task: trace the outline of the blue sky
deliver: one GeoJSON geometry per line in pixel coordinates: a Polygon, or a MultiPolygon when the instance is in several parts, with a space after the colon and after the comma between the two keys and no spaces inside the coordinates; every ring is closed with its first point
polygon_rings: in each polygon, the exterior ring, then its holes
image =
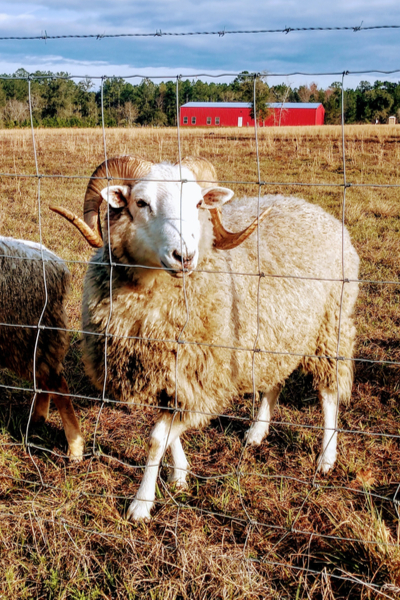
{"type": "MultiPolygon", "coordinates": [[[[102,39],[94,40],[0,41],[0,73],[11,73],[21,66],[30,72],[37,70],[65,71],[78,76],[90,75],[125,76],[131,75],[172,77],[177,74],[216,73],[237,73],[243,70],[272,73],[309,72],[329,72],[400,69],[400,30],[350,32],[313,32],[305,33],[210,36],[102,39]]],[[[74,0],[43,0],[34,2],[0,2],[0,36],[35,36],[46,32],[50,35],[87,34],[107,34],[162,31],[166,32],[211,31],[238,29],[278,29],[288,27],[343,26],[400,24],[400,0],[339,0],[329,4],[320,0],[254,0],[246,2],[235,0],[146,0],[97,0],[93,2],[74,0]]],[[[315,81],[324,86],[339,78],[334,76],[282,76],[275,78],[269,75],[269,84],[283,81],[295,85],[315,81]]],[[[400,72],[390,77],[373,74],[346,77],[346,84],[353,87],[362,79],[383,79],[400,80],[400,72]]]]}

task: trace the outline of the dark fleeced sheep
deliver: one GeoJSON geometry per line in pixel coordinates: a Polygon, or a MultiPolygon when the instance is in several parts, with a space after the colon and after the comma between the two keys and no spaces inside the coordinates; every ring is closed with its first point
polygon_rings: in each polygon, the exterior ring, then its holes
{"type": "Polygon", "coordinates": [[[47,306],[40,321],[46,299],[41,248],[39,244],[0,236],[0,324],[0,367],[10,369],[23,379],[33,381],[35,368],[37,395],[32,420],[47,419],[51,397],[58,408],[63,424],[68,443],[68,454],[71,459],[78,460],[82,458],[84,442],[69,395],[68,385],[62,374],[62,363],[69,346],[69,337],[67,331],[67,316],[65,310],[65,301],[70,282],[70,274],[64,262],[52,252],[42,246],[47,286],[47,306]],[[39,320],[41,327],[37,344],[36,359],[34,365],[34,353],[37,337],[39,320]]]}

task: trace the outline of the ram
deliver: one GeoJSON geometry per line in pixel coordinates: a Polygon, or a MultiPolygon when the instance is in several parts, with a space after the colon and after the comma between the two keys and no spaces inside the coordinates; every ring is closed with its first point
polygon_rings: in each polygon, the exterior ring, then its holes
{"type": "Polygon", "coordinates": [[[0,368],[9,368],[20,377],[30,381],[36,380],[37,393],[32,416],[33,421],[48,418],[50,399],[52,398],[60,413],[68,443],[68,456],[74,460],[81,460],[84,443],[69,395],[68,385],[62,374],[62,363],[69,346],[65,301],[70,282],[70,274],[64,262],[45,247],[35,243],[0,236],[0,368]]]}
{"type": "Polygon", "coordinates": [[[324,435],[317,467],[326,473],[336,461],[338,399],[350,399],[353,375],[352,359],[355,331],[352,315],[358,291],[358,257],[342,224],[322,209],[295,197],[271,196],[243,198],[224,207],[223,218],[230,230],[238,230],[244,221],[252,221],[247,229],[232,234],[222,223],[221,206],[232,198],[233,192],[217,185],[214,167],[204,159],[188,157],[179,165],[153,164],[135,157],[120,157],[102,164],[92,175],[85,198],[85,221],[62,209],[56,209],[76,225],[92,245],[102,247],[94,255],[88,269],[84,285],[82,326],[84,331],[84,358],[88,375],[100,389],[105,384],[110,397],[142,405],[153,404],[161,407],[161,414],[151,434],[149,454],[142,482],[127,515],[133,519],[149,519],[155,496],[155,488],[160,460],[167,448],[171,449],[173,469],[169,480],[181,487],[185,487],[188,464],[179,438],[186,429],[204,426],[214,414],[223,412],[233,398],[253,390],[253,383],[262,396],[260,411],[247,436],[248,443],[259,444],[265,436],[280,389],[287,377],[299,366],[312,375],[324,410],[324,435]],[[104,223],[104,247],[98,212],[103,198],[108,202],[109,211],[104,223]],[[107,176],[117,185],[105,185],[107,176]],[[259,232],[250,236],[259,222],[259,232]]]}

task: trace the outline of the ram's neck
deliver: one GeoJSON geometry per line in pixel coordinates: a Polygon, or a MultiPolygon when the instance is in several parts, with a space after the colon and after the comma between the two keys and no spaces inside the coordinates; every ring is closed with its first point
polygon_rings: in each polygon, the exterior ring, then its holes
{"type": "Polygon", "coordinates": [[[98,268],[103,271],[101,277],[103,283],[107,283],[112,276],[112,286],[114,290],[120,287],[130,287],[139,291],[142,288],[148,288],[154,285],[158,281],[164,282],[173,278],[161,268],[140,267],[135,265],[133,261],[110,250],[109,244],[105,244],[103,248],[94,255],[91,262],[98,263],[98,268]]]}

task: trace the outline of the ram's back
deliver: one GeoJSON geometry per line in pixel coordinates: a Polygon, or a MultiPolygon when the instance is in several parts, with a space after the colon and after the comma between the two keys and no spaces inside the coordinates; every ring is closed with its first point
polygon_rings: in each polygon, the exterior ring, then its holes
{"type": "MultiPolygon", "coordinates": [[[[259,235],[260,263],[272,274],[283,276],[292,276],[322,278],[358,278],[358,257],[353,247],[347,230],[340,221],[319,207],[296,197],[287,197],[279,195],[267,195],[261,197],[258,204],[258,197],[247,197],[236,199],[224,206],[223,213],[224,224],[230,229],[235,230],[242,228],[266,208],[271,206],[271,211],[261,223],[259,235]]],[[[235,251],[234,261],[240,264],[244,261],[251,268],[257,267],[257,230],[246,242],[235,251]]]]}

